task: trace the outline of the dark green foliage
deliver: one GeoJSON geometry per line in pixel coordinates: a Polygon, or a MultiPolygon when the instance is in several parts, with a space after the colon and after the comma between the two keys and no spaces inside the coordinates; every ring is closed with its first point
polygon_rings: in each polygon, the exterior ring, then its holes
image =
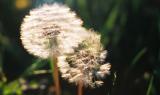
{"type": "MultiPolygon", "coordinates": [[[[84,26],[89,29],[90,28],[95,30],[102,34],[102,40],[101,40],[108,51],[108,55],[107,60],[111,63],[112,67],[111,71],[111,75],[104,79],[105,85],[99,88],[94,89],[86,88],[84,93],[87,95],[160,95],[160,49],[159,45],[160,41],[160,0],[56,0],[57,1],[66,4],[72,8],[84,22],[84,26]]],[[[0,95],[50,95],[53,93],[50,89],[52,86],[52,77],[50,65],[48,60],[40,60],[27,53],[24,49],[21,43],[20,38],[20,26],[22,22],[23,17],[27,14],[31,8],[39,6],[45,3],[52,3],[56,1],[54,0],[27,0],[31,1],[31,5],[26,8],[22,9],[17,9],[15,6],[15,0],[0,0],[0,95]],[[26,84],[23,84],[21,80],[24,80],[26,84]],[[27,86],[26,90],[22,86],[27,86]]],[[[75,95],[76,91],[75,86],[71,84],[68,84],[65,80],[61,79],[62,95],[75,95]]]]}

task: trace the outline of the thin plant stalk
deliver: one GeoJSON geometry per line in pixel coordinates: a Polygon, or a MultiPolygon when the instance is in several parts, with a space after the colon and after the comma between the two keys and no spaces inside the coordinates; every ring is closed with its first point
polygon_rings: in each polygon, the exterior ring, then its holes
{"type": "Polygon", "coordinates": [[[57,63],[57,57],[53,56],[52,62],[53,60],[52,65],[53,63],[53,72],[54,86],[54,90],[56,94],[54,95],[61,95],[60,83],[59,79],[59,75],[57,63]]]}
{"type": "Polygon", "coordinates": [[[153,84],[154,76],[152,76],[150,80],[149,84],[146,95],[150,95],[151,93],[152,88],[153,84]]]}
{"type": "Polygon", "coordinates": [[[82,81],[79,81],[78,84],[78,95],[83,95],[83,85],[82,81]]]}

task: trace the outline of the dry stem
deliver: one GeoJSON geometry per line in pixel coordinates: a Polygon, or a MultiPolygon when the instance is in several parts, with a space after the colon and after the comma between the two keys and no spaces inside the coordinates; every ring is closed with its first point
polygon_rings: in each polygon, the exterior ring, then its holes
{"type": "Polygon", "coordinates": [[[78,84],[78,95],[83,95],[83,85],[82,81],[79,81],[78,84]]]}
{"type": "Polygon", "coordinates": [[[53,73],[54,85],[55,85],[54,90],[56,94],[54,95],[60,95],[61,93],[60,85],[59,76],[58,68],[57,63],[57,58],[53,56],[53,61],[52,59],[53,63],[52,61],[53,67],[53,73]]]}

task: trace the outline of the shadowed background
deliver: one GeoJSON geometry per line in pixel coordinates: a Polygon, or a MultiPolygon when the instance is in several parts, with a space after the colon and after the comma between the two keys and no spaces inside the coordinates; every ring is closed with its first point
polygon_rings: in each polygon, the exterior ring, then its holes
{"type": "MultiPolygon", "coordinates": [[[[20,40],[20,26],[25,15],[27,15],[30,9],[43,5],[45,3],[51,4],[55,2],[63,3],[69,6],[72,10],[76,12],[79,17],[84,21],[84,27],[90,29],[90,28],[102,34],[102,42],[108,51],[108,55],[106,60],[110,62],[112,66],[111,75],[104,79],[105,83],[102,87],[92,89],[86,88],[84,92],[85,95],[160,95],[160,49],[159,45],[160,39],[160,0],[1,0],[0,3],[0,95],[53,95],[52,87],[52,79],[49,62],[48,60],[42,60],[35,57],[27,53],[23,47],[20,40]]],[[[61,78],[62,95],[74,95],[77,93],[75,84],[70,84],[61,78]]]]}

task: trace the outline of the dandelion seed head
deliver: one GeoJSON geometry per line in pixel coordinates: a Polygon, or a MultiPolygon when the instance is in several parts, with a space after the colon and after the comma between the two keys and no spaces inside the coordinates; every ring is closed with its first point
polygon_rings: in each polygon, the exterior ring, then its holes
{"type": "Polygon", "coordinates": [[[21,37],[22,43],[25,49],[30,53],[36,56],[43,58],[47,58],[54,54],[57,55],[58,59],[58,66],[61,73],[62,77],[72,83],[78,84],[79,81],[83,81],[81,82],[86,86],[94,87],[97,86],[101,86],[103,83],[102,79],[107,75],[109,74],[109,69],[110,71],[111,66],[109,63],[105,63],[105,59],[107,54],[107,51],[103,49],[103,47],[100,41],[100,35],[90,30],[88,30],[82,27],[83,22],[82,21],[82,20],[77,17],[75,13],[71,11],[68,7],[64,5],[57,4],[47,5],[47,4],[38,8],[31,10],[29,14],[25,17],[23,22],[21,26],[21,37]]]}
{"type": "Polygon", "coordinates": [[[100,35],[97,34],[92,31],[88,37],[79,44],[77,48],[73,49],[76,51],[74,53],[67,55],[59,56],[58,59],[58,66],[60,69],[61,74],[62,72],[62,77],[66,79],[70,82],[73,83],[78,84],[79,81],[83,81],[81,82],[86,86],[94,87],[97,86],[101,86],[103,83],[102,79],[107,75],[109,74],[109,69],[110,71],[111,66],[109,63],[105,63],[105,59],[106,57],[107,51],[103,49],[103,47],[100,42],[100,35]]]}
{"type": "Polygon", "coordinates": [[[60,53],[68,53],[73,52],[73,47],[77,47],[79,42],[87,35],[86,28],[85,30],[82,26],[82,20],[77,17],[75,13],[70,10],[67,6],[55,3],[55,4],[50,5],[46,4],[37,8],[34,9],[29,12],[29,15],[25,16],[25,17],[21,26],[21,37],[22,43],[25,49],[30,53],[36,56],[43,58],[48,58],[51,54],[60,53]]]}

